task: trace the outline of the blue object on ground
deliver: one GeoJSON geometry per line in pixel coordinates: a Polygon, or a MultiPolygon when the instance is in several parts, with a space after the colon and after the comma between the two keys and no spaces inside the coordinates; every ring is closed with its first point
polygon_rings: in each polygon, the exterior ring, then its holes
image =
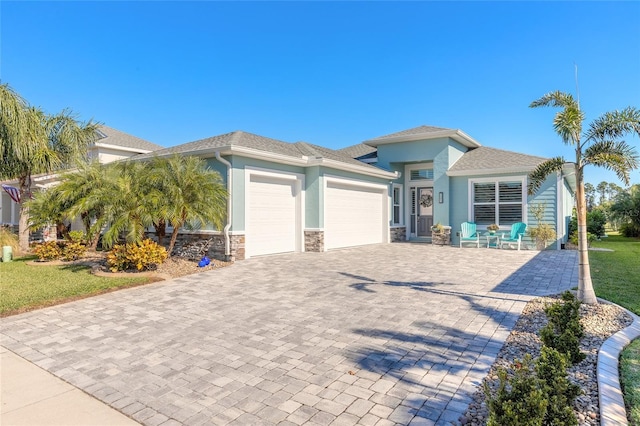
{"type": "Polygon", "coordinates": [[[198,266],[199,267],[203,267],[207,266],[211,263],[210,259],[206,256],[205,256],[199,261],[198,266]]]}

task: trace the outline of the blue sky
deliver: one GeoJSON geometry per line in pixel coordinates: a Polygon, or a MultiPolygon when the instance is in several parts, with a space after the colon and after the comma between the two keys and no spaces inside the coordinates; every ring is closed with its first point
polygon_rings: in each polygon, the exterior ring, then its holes
{"type": "MultiPolygon", "coordinates": [[[[167,147],[239,129],[290,142],[305,141],[337,149],[378,136],[425,124],[462,130],[484,145],[541,156],[574,155],[570,147],[564,146],[552,130],[553,109],[529,109],[528,104],[550,90],[560,90],[575,93],[574,64],[578,64],[580,100],[588,122],[605,112],[632,105],[640,108],[640,2],[134,2],[0,2],[0,77],[29,101],[52,114],[69,107],[83,119],[92,119],[167,147]]],[[[602,180],[617,182],[614,174],[588,167],[586,180],[596,184],[602,180]]],[[[632,182],[640,183],[640,171],[633,172],[632,182]]],[[[638,138],[626,140],[640,150],[638,138]]]]}

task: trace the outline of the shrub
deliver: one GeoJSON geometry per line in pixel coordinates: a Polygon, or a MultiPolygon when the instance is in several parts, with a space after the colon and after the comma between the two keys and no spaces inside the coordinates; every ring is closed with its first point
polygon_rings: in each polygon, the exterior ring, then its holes
{"type": "Polygon", "coordinates": [[[499,385],[495,397],[491,395],[489,387],[485,382],[485,394],[489,411],[488,426],[518,425],[527,426],[541,426],[546,415],[548,403],[541,380],[537,378],[531,366],[531,357],[528,353],[522,361],[516,360],[514,366],[515,372],[513,377],[509,378],[507,372],[503,367],[498,370],[499,385]]]}
{"type": "Polygon", "coordinates": [[[0,229],[0,246],[11,246],[14,254],[14,257],[19,251],[19,240],[17,235],[10,231],[9,227],[2,226],[0,229]]]}
{"type": "MultiPolygon", "coordinates": [[[[593,234],[596,238],[605,235],[606,214],[603,211],[598,209],[595,209],[586,213],[587,227],[587,232],[593,234]]],[[[571,236],[574,232],[577,234],[577,218],[575,208],[572,217],[570,221],[568,231],[571,236]]]]}
{"type": "Polygon", "coordinates": [[[549,241],[554,241],[556,238],[556,234],[555,230],[552,226],[548,224],[543,223],[538,226],[531,228],[530,233],[531,237],[535,239],[536,241],[537,248],[541,250],[546,249],[549,241]]]}
{"type": "Polygon", "coordinates": [[[545,312],[550,322],[540,330],[540,337],[543,343],[548,346],[557,350],[561,353],[566,355],[572,364],[576,364],[584,360],[585,354],[580,351],[579,341],[584,335],[583,327],[580,321],[579,311],[580,303],[571,292],[566,291],[562,295],[563,302],[557,302],[545,308],[545,312]]]}
{"type": "Polygon", "coordinates": [[[32,250],[37,257],[42,261],[49,261],[59,259],[62,255],[62,249],[59,244],[55,241],[47,241],[49,242],[38,243],[33,246],[32,250]]]}
{"type": "Polygon", "coordinates": [[[568,365],[568,359],[555,349],[543,346],[540,355],[532,368],[531,356],[527,354],[522,361],[516,360],[512,366],[513,375],[509,376],[506,369],[500,367],[497,372],[499,381],[497,392],[493,395],[486,381],[484,387],[489,415],[487,426],[521,425],[531,426],[564,425],[571,426],[579,424],[572,408],[573,403],[580,391],[579,386],[572,384],[568,379],[566,369],[568,365]]]}
{"type": "Polygon", "coordinates": [[[77,231],[71,231],[68,233],[68,237],[69,241],[74,242],[84,243],[86,240],[84,232],[79,230],[75,230],[77,231]]]}
{"type": "Polygon", "coordinates": [[[542,381],[548,404],[544,420],[544,425],[564,425],[568,426],[577,425],[578,422],[572,408],[573,402],[580,393],[580,387],[571,383],[568,379],[566,370],[569,363],[565,355],[550,347],[543,346],[541,350],[541,354],[536,363],[535,368],[537,376],[542,381]]]}
{"type": "MultiPolygon", "coordinates": [[[[597,240],[597,237],[593,234],[588,232],[587,235],[587,247],[591,247],[593,242],[597,240]]],[[[578,239],[578,235],[577,231],[570,234],[570,241],[572,244],[577,246],[579,242],[578,239]]]]}
{"type": "Polygon", "coordinates": [[[76,260],[82,257],[86,252],[86,247],[83,243],[76,241],[70,241],[72,242],[67,242],[63,244],[61,252],[62,259],[66,261],[71,261],[76,260]]]}
{"type": "Polygon", "coordinates": [[[625,223],[620,226],[619,230],[622,235],[626,237],[640,237],[640,226],[634,224],[630,222],[629,223],[625,223]]]}
{"type": "Polygon", "coordinates": [[[112,272],[136,269],[139,271],[151,269],[164,261],[167,257],[167,252],[165,248],[159,245],[150,239],[146,239],[138,243],[130,243],[122,245],[115,245],[113,249],[107,254],[107,262],[112,272]]]}

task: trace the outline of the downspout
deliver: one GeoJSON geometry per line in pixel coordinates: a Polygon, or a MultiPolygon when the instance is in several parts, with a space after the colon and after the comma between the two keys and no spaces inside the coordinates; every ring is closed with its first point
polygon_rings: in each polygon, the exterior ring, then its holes
{"type": "Polygon", "coordinates": [[[232,222],[232,170],[231,163],[225,159],[221,157],[219,151],[215,151],[215,158],[227,167],[227,189],[228,193],[227,208],[227,223],[225,226],[223,231],[225,240],[225,257],[229,260],[231,251],[230,248],[230,243],[229,230],[231,226],[232,222]]]}

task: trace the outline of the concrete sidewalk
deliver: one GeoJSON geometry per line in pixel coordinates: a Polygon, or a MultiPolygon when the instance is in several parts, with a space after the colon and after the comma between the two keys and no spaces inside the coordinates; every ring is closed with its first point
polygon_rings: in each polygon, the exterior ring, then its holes
{"type": "Polygon", "coordinates": [[[96,399],[4,348],[0,346],[0,398],[1,403],[0,424],[5,425],[37,425],[41,426],[58,425],[111,425],[115,426],[139,424],[96,399]]]}

